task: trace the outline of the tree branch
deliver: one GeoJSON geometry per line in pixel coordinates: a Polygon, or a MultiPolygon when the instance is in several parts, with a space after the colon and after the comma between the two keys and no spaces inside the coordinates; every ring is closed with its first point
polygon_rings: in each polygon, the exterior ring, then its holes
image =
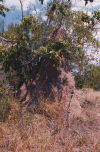
{"type": "Polygon", "coordinates": [[[53,0],[53,4],[50,9],[49,12],[47,20],[46,25],[48,24],[47,28],[47,30],[45,25],[44,28],[45,29],[43,29],[40,41],[40,44],[43,43],[43,40],[44,42],[47,36],[47,33],[49,29],[51,21],[52,21],[52,17],[54,13],[54,11],[56,8],[56,0],[53,0]],[[50,15],[50,13],[51,14],[51,18],[50,15]],[[43,37],[44,34],[44,39],[43,37]],[[50,16],[50,20],[49,19],[50,16]],[[48,22],[49,22],[50,23],[48,23],[48,22]]]}
{"type": "MultiPolygon", "coordinates": [[[[37,55],[35,55],[35,57],[27,63],[21,65],[21,67],[23,67],[29,64],[34,60],[36,59],[37,55]]],[[[36,66],[35,63],[34,66],[36,66]]]]}
{"type": "Polygon", "coordinates": [[[0,36],[0,38],[2,41],[11,42],[17,42],[17,40],[8,40],[0,36]]]}
{"type": "Polygon", "coordinates": [[[35,53],[35,54],[39,53],[40,55],[40,52],[36,50],[34,50],[31,48],[21,45],[21,47],[25,48],[35,53]]]}
{"type": "Polygon", "coordinates": [[[10,45],[7,47],[1,50],[0,51],[3,51],[8,49],[12,47],[17,45],[17,43],[10,45]]]}
{"type": "Polygon", "coordinates": [[[23,1],[19,0],[21,4],[21,8],[22,16],[22,22],[23,20],[23,7],[22,2],[23,1]]]}

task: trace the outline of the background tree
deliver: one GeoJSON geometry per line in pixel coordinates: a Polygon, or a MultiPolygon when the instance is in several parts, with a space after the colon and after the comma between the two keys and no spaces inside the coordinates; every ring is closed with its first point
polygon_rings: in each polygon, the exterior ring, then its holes
{"type": "Polygon", "coordinates": [[[84,73],[82,74],[78,74],[80,73],[75,74],[75,78],[74,76],[76,84],[76,88],[81,89],[84,87],[91,88],[93,88],[95,90],[100,90],[100,66],[94,65],[95,64],[92,64],[88,65],[86,68],[85,66],[84,73]]]}

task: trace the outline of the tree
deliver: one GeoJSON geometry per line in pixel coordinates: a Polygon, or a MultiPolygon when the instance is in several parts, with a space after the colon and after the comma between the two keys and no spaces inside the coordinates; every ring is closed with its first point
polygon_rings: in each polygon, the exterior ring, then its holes
{"type": "MultiPolygon", "coordinates": [[[[3,15],[1,16],[6,17],[6,15],[4,11],[5,11],[9,12],[10,10],[10,9],[4,6],[2,5],[4,4],[0,4],[0,15],[3,15]]],[[[2,1],[3,3],[3,0],[2,1]]]]}
{"type": "MultiPolygon", "coordinates": [[[[18,83],[17,88],[19,88],[25,80],[30,74],[34,68],[38,68],[41,63],[41,59],[42,60],[47,56],[51,56],[49,57],[55,59],[57,65],[62,63],[62,56],[63,56],[68,60],[69,60],[71,64],[78,67],[80,71],[84,65],[84,63],[86,63],[91,60],[88,58],[84,49],[84,44],[91,45],[97,47],[99,47],[99,41],[94,38],[93,35],[93,31],[97,29],[93,28],[98,24],[97,20],[99,21],[98,15],[100,15],[96,12],[95,12],[93,17],[89,17],[86,13],[83,12],[71,11],[71,2],[68,0],[63,1],[55,0],[52,2],[47,4],[47,11],[45,15],[47,16],[47,21],[43,21],[42,19],[36,19],[31,13],[31,15],[27,17],[23,16],[22,24],[14,26],[12,23],[9,27],[8,25],[8,31],[5,31],[3,37],[0,37],[1,40],[5,42],[5,43],[0,46],[1,48],[2,55],[3,61],[3,68],[7,73],[8,71],[8,79],[15,87],[16,81],[15,79],[16,77],[18,82],[22,81],[22,83],[18,83]],[[57,39],[57,36],[61,36],[61,40],[57,39]],[[13,79],[13,84],[12,81],[12,77],[13,79]],[[94,19],[96,19],[96,23],[95,21],[94,19]]],[[[43,1],[40,2],[43,3],[43,1]]]]}
{"type": "Polygon", "coordinates": [[[84,71],[84,75],[80,75],[79,73],[75,75],[75,77],[76,87],[81,89],[81,88],[85,87],[89,87],[94,89],[95,90],[100,90],[100,66],[95,65],[91,64],[89,65],[86,67],[85,67],[84,71]]]}

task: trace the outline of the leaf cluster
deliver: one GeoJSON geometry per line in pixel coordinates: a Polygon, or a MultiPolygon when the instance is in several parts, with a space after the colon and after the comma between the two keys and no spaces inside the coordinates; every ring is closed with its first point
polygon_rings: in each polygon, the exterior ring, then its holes
{"type": "Polygon", "coordinates": [[[6,17],[6,15],[4,11],[5,11],[9,12],[10,10],[11,9],[4,7],[1,3],[0,6],[0,15],[3,15],[1,16],[6,17]]]}

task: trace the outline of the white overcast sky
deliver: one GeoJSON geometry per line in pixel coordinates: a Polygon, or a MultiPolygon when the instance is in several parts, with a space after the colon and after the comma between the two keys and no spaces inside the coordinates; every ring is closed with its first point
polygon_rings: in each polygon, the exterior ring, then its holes
{"type": "MultiPolygon", "coordinates": [[[[10,12],[6,13],[6,18],[4,19],[5,21],[5,29],[6,27],[6,26],[12,22],[17,23],[15,22],[20,23],[21,17],[20,19],[21,15],[21,8],[20,1],[18,0],[4,0],[3,4],[5,5],[3,6],[10,8],[11,10],[10,12]]],[[[85,7],[85,1],[83,0],[72,0],[72,10],[82,11],[87,12],[87,14],[91,16],[94,11],[100,10],[100,0],[94,0],[94,2],[92,3],[88,2],[88,3],[85,7]]],[[[23,4],[24,15],[27,15],[25,14],[29,9],[30,8],[31,8],[30,13],[34,14],[32,15],[36,14],[36,12],[37,11],[38,13],[40,9],[44,7],[46,7],[47,3],[51,1],[49,0],[44,0],[44,4],[42,6],[41,3],[38,1],[40,0],[22,0],[23,4]],[[36,8],[36,10],[35,12],[35,9],[33,8],[36,8]]],[[[100,32],[99,30],[96,36],[96,38],[100,38],[100,32]]],[[[46,19],[46,16],[44,16],[45,13],[42,10],[43,16],[43,19],[46,19]]],[[[95,56],[99,56],[100,59],[100,53],[97,55],[95,56]]],[[[2,18],[1,15],[0,18],[2,18]]]]}

